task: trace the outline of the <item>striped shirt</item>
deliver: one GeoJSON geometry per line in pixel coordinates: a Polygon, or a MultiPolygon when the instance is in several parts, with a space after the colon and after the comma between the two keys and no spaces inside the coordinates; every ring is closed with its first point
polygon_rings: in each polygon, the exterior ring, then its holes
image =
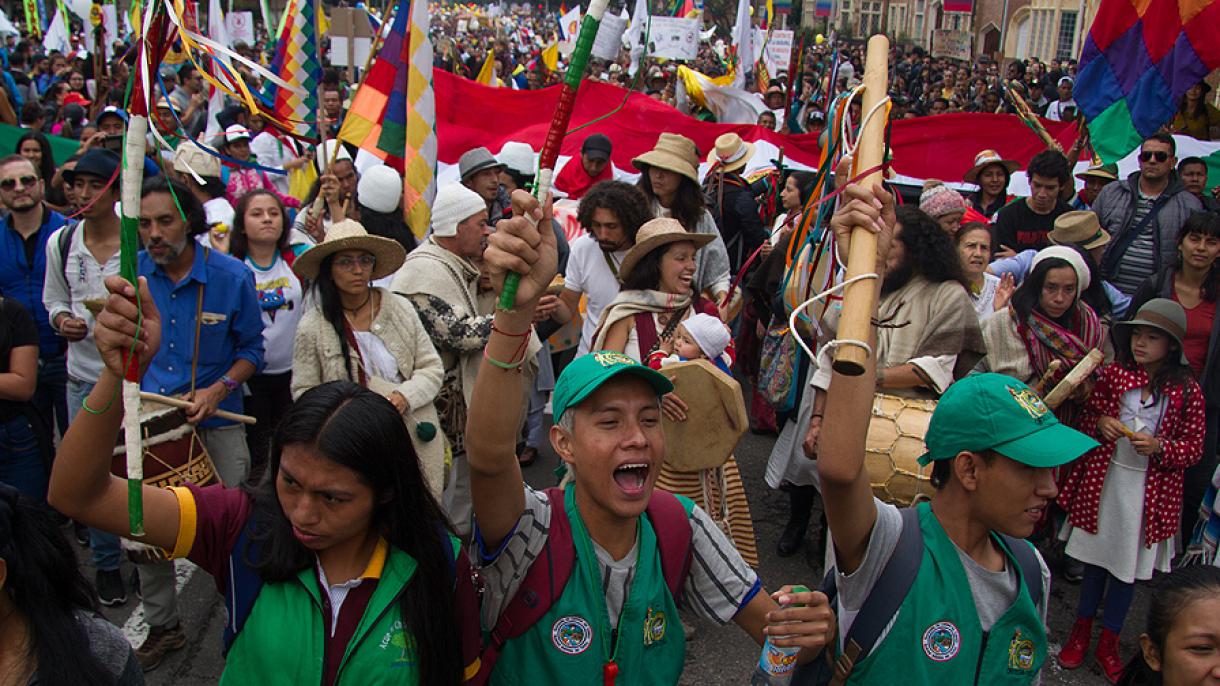
{"type": "MultiPolygon", "coordinates": [[[[1155,218],[1145,224],[1140,232],[1128,246],[1117,265],[1111,283],[1126,295],[1133,295],[1148,277],[1156,271],[1155,218]]],[[[1133,228],[1139,226],[1151,210],[1153,205],[1159,196],[1147,196],[1140,191],[1129,226],[1133,228]]]]}
{"type": "MultiPolygon", "coordinates": [[[[731,541],[703,510],[697,506],[691,512],[690,521],[692,532],[690,570],[679,606],[718,624],[726,624],[760,589],[760,582],[754,570],[744,562],[731,541]]],[[[487,550],[476,527],[477,556],[471,557],[482,562],[480,573],[484,586],[482,601],[482,617],[485,626],[494,626],[500,615],[519,589],[529,568],[542,552],[549,534],[552,506],[545,493],[525,486],[525,508],[516,526],[496,550],[487,550]]],[[[632,581],[638,556],[638,535],[636,543],[628,554],[617,561],[594,541],[610,622],[616,627],[632,581]]]]}

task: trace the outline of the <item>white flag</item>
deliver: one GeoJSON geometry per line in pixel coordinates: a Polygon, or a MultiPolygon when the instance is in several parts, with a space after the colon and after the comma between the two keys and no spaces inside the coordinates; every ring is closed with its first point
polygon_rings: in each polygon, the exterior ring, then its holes
{"type": "Polygon", "coordinates": [[[47,51],[58,51],[64,53],[69,53],[72,49],[66,24],[67,19],[61,15],[57,9],[44,36],[43,44],[47,51]]]}
{"type": "MultiPolygon", "coordinates": [[[[213,85],[209,84],[210,94],[207,107],[207,117],[205,129],[205,135],[209,139],[222,132],[222,128],[217,118],[218,113],[225,107],[225,96],[222,90],[213,85]]],[[[220,0],[210,0],[208,12],[208,33],[210,38],[220,44],[226,46],[230,44],[224,16],[221,9],[220,0]]],[[[231,82],[224,74],[219,64],[222,60],[227,68],[232,69],[231,63],[227,57],[214,55],[210,67],[213,78],[222,83],[231,82]]]]}
{"type": "Polygon", "coordinates": [[[581,9],[579,4],[562,17],[560,21],[562,34],[561,39],[565,41],[575,41],[579,30],[581,19],[581,9]]]}
{"type": "Polygon", "coordinates": [[[630,49],[631,61],[628,72],[631,77],[635,76],[646,47],[643,43],[650,16],[647,0],[636,0],[633,16],[628,29],[624,36],[624,45],[630,49]]]}
{"type": "Polygon", "coordinates": [[[736,49],[737,59],[734,86],[744,88],[747,81],[747,73],[753,70],[755,60],[754,37],[750,12],[751,4],[750,0],[739,0],[736,20],[733,33],[733,45],[736,49]]]}

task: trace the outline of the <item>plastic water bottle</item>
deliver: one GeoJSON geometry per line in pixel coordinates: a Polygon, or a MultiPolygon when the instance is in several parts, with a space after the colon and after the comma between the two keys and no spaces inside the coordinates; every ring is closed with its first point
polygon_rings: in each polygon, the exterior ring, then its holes
{"type": "MultiPolygon", "coordinates": [[[[772,636],[767,635],[760,657],[750,681],[750,686],[787,686],[792,680],[796,665],[796,661],[800,648],[796,647],[782,647],[773,645],[772,636]]],[[[799,593],[809,592],[808,588],[804,586],[794,586],[792,593],[799,593]]],[[[799,607],[804,605],[794,603],[783,607],[799,607]]]]}

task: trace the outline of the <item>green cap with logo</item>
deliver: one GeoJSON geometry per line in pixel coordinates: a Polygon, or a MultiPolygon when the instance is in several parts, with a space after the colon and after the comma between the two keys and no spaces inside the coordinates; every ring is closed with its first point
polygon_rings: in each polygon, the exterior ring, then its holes
{"type": "Polygon", "coordinates": [[[991,450],[1018,462],[1035,467],[1055,467],[1074,460],[1099,445],[1093,439],[1061,423],[1037,394],[1021,381],[1005,375],[988,373],[973,375],[952,384],[940,400],[931,418],[925,440],[927,451],[918,461],[924,467],[932,461],[951,458],[963,451],[979,452],[991,450]]]}
{"type": "Polygon", "coordinates": [[[619,352],[611,351],[597,351],[577,358],[567,365],[556,381],[552,399],[552,414],[557,422],[569,408],[576,406],[608,380],[623,374],[634,375],[649,383],[659,396],[672,392],[674,388],[672,382],[660,373],[619,352]]]}

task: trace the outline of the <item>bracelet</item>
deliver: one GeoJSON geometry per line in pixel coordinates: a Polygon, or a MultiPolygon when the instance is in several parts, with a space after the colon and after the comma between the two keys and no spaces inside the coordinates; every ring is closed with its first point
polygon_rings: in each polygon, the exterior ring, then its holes
{"type": "MultiPolygon", "coordinates": [[[[514,370],[520,372],[520,369],[525,360],[524,356],[518,361],[514,363],[508,363],[497,360],[491,357],[486,347],[484,348],[483,355],[483,359],[489,363],[501,369],[510,370],[514,370]]],[[[514,352],[514,358],[516,355],[514,352]]]]}
{"type": "Polygon", "coordinates": [[[815,413],[811,415],[811,420],[812,418],[816,418],[820,419],[825,417],[822,413],[815,413]]]}
{"type": "Polygon", "coordinates": [[[93,415],[101,415],[107,413],[113,405],[115,397],[118,395],[118,386],[104,408],[96,410],[88,406],[88,395],[82,399],[82,409],[87,412],[93,415]]]}
{"type": "MultiPolygon", "coordinates": [[[[528,337],[532,330],[532,327],[527,329],[521,333],[511,333],[498,328],[497,328],[493,320],[491,327],[491,331],[506,336],[515,338],[528,337]]],[[[505,309],[500,311],[506,311],[505,309]]]]}

